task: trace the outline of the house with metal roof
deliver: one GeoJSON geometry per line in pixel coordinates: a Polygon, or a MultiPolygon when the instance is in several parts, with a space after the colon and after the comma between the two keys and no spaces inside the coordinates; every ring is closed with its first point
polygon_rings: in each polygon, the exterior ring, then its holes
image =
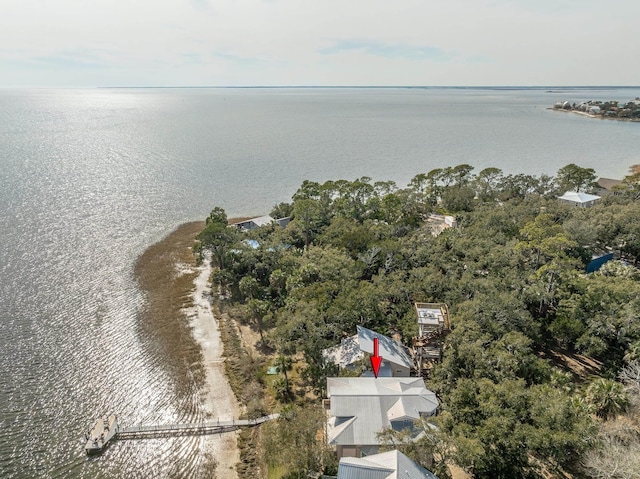
{"type": "MultiPolygon", "coordinates": [[[[379,348],[379,354],[383,360],[379,373],[379,377],[408,377],[414,365],[412,357],[407,348],[398,341],[394,339],[363,327],[357,325],[357,334],[343,339],[339,345],[323,350],[323,358],[337,365],[342,369],[352,369],[357,362],[365,358],[367,354],[374,354],[374,338],[378,338],[379,348]]],[[[365,371],[364,376],[372,376],[371,371],[365,371]]]]}
{"type": "Polygon", "coordinates": [[[335,446],[338,458],[345,457],[359,457],[378,453],[379,447],[378,433],[388,428],[400,431],[414,426],[415,421],[421,417],[434,415],[439,403],[434,393],[426,389],[424,381],[420,378],[390,377],[367,378],[363,377],[339,377],[335,378],[327,378],[327,391],[330,414],[327,424],[327,438],[330,445],[335,446]]]}
{"type": "Polygon", "coordinates": [[[449,228],[457,228],[457,221],[455,217],[448,215],[444,215],[433,213],[427,218],[427,224],[430,228],[433,236],[437,236],[445,230],[449,228]]]}
{"type": "Polygon", "coordinates": [[[601,177],[597,181],[598,187],[597,191],[598,195],[602,196],[606,196],[617,193],[617,187],[623,186],[623,181],[618,179],[614,179],[601,177]]]}
{"type": "Polygon", "coordinates": [[[593,206],[601,198],[600,196],[579,192],[567,191],[566,193],[558,198],[561,202],[567,203],[573,206],[575,206],[587,208],[593,206]]]}
{"type": "Polygon", "coordinates": [[[439,479],[434,474],[413,461],[405,455],[397,450],[396,450],[368,456],[362,458],[348,457],[341,458],[339,464],[337,479],[439,479]]]}
{"type": "Polygon", "coordinates": [[[234,223],[230,226],[234,226],[242,230],[251,230],[270,225],[274,223],[283,228],[284,228],[288,225],[290,221],[290,217],[288,217],[277,219],[272,218],[270,215],[266,215],[262,216],[248,219],[234,223]]]}

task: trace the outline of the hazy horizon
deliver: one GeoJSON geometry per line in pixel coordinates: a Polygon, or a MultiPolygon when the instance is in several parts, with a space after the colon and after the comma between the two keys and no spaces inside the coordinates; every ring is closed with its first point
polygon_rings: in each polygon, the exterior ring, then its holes
{"type": "Polygon", "coordinates": [[[560,89],[587,90],[635,89],[640,88],[640,85],[505,85],[408,85],[369,85],[365,84],[357,85],[311,85],[294,85],[259,85],[196,85],[128,85],[121,85],[56,86],[41,86],[37,87],[25,86],[0,86],[0,89],[101,89],[204,89],[464,89],[525,90],[560,89]]]}

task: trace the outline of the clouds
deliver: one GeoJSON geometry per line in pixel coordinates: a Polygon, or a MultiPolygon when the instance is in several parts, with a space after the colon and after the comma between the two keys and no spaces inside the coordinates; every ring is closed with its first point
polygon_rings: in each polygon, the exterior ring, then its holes
{"type": "Polygon", "coordinates": [[[99,56],[87,51],[77,51],[73,52],[61,52],[57,54],[37,56],[26,59],[24,64],[29,65],[35,69],[52,69],[56,70],[63,69],[71,70],[78,69],[89,69],[93,70],[105,68],[105,64],[100,60],[99,56]]]}
{"type": "Polygon", "coordinates": [[[208,0],[190,0],[192,5],[198,10],[201,10],[208,11],[211,9],[211,5],[208,0]]]}
{"type": "Polygon", "coordinates": [[[640,18],[640,3],[633,0],[609,0],[607,4],[594,0],[454,0],[448,2],[417,0],[176,0],[169,2],[109,0],[65,0],[33,2],[5,0],[0,26],[0,86],[101,86],[107,70],[110,81],[122,85],[150,85],[207,84],[211,85],[372,84],[482,85],[487,84],[627,84],[639,81],[640,67],[629,59],[640,57],[640,46],[624,19],[640,18]],[[80,82],[77,70],[83,70],[80,82]]]}
{"type": "Polygon", "coordinates": [[[420,46],[404,44],[387,44],[375,41],[364,41],[344,40],[336,42],[332,45],[318,50],[319,53],[325,55],[333,55],[345,52],[355,52],[361,54],[390,58],[401,58],[415,60],[446,61],[454,58],[440,48],[429,46],[420,46]]]}

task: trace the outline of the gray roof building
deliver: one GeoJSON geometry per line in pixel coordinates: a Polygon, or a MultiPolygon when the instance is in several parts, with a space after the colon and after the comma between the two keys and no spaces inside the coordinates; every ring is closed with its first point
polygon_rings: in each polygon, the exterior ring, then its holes
{"type": "Polygon", "coordinates": [[[284,228],[288,225],[290,221],[290,217],[288,217],[277,219],[272,218],[270,215],[265,215],[263,216],[257,217],[237,222],[232,224],[231,226],[235,226],[239,229],[244,230],[251,230],[255,229],[275,223],[284,228]]]}
{"type": "Polygon", "coordinates": [[[596,181],[599,186],[598,194],[602,195],[602,196],[613,193],[615,191],[615,187],[619,186],[623,184],[622,180],[606,178],[601,177],[596,181]]]}
{"type": "Polygon", "coordinates": [[[379,375],[383,377],[408,377],[413,366],[413,360],[407,348],[394,339],[357,325],[357,334],[342,340],[339,345],[323,350],[323,357],[342,368],[347,368],[365,357],[365,353],[373,354],[373,339],[378,337],[379,353],[383,360],[379,375]]]}
{"type": "Polygon", "coordinates": [[[327,378],[327,389],[330,402],[330,417],[327,424],[328,443],[336,446],[338,457],[377,453],[379,443],[376,434],[387,428],[398,430],[412,427],[414,422],[422,416],[434,415],[439,403],[434,393],[426,389],[424,381],[420,378],[397,377],[364,378],[344,377],[346,378],[327,378]]]}
{"type": "Polygon", "coordinates": [[[337,479],[438,479],[435,475],[426,469],[419,465],[397,450],[387,452],[368,456],[362,458],[344,457],[340,460],[337,479]]]}

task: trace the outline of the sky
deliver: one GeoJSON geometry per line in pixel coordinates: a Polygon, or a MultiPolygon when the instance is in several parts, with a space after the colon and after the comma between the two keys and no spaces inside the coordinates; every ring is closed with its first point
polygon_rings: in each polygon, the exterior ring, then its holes
{"type": "Polygon", "coordinates": [[[640,42],[637,35],[640,7],[639,0],[120,0],[3,0],[0,18],[0,87],[186,86],[383,86],[402,85],[459,86],[640,85],[640,42]]]}

